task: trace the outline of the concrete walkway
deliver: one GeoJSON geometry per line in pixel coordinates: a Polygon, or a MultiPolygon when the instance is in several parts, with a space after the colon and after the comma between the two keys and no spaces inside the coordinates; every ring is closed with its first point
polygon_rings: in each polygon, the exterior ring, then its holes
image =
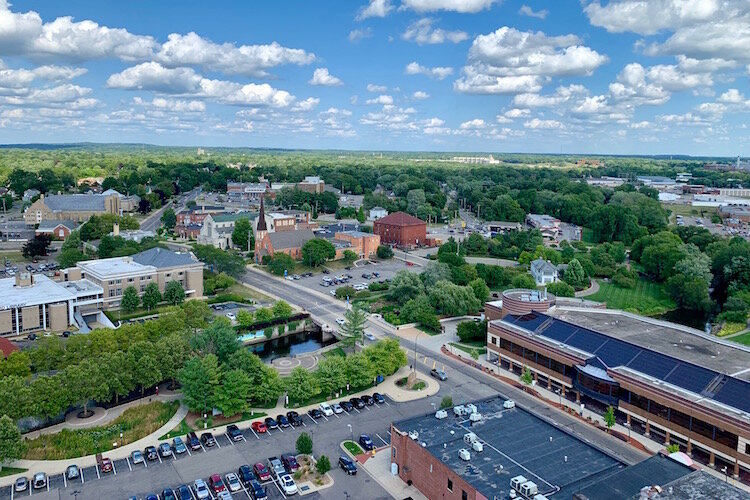
{"type": "Polygon", "coordinates": [[[374,480],[394,498],[399,499],[412,498],[416,500],[428,500],[414,485],[410,486],[397,475],[391,475],[391,446],[381,448],[375,452],[375,456],[359,463],[360,467],[367,471],[374,480]]]}
{"type": "Polygon", "coordinates": [[[575,292],[575,297],[584,297],[592,295],[599,291],[600,287],[598,280],[593,279],[595,280],[591,280],[591,286],[587,289],[575,292]]]}

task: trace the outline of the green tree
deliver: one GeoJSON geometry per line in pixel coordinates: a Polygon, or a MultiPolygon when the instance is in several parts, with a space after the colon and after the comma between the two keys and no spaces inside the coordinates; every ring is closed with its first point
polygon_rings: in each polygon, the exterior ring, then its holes
{"type": "Polygon", "coordinates": [[[401,307],[400,312],[399,319],[405,323],[416,322],[425,327],[438,333],[441,329],[441,325],[429,298],[423,294],[409,301],[401,307]]]}
{"type": "Polygon", "coordinates": [[[106,353],[100,359],[101,365],[107,367],[108,371],[108,383],[110,391],[114,395],[116,404],[119,404],[119,397],[125,396],[134,390],[136,386],[128,355],[126,351],[116,351],[118,352],[106,353]]]}
{"type": "Polygon", "coordinates": [[[379,245],[376,252],[378,258],[381,259],[389,259],[393,257],[393,251],[390,246],[384,245],[379,245]]]}
{"type": "Polygon", "coordinates": [[[240,309],[236,314],[236,318],[239,325],[244,328],[248,327],[254,323],[254,317],[252,312],[248,310],[244,309],[240,309]]]}
{"type": "Polygon", "coordinates": [[[291,306],[287,302],[282,300],[277,300],[272,307],[273,316],[276,318],[286,318],[292,315],[293,310],[291,306]]]}
{"type": "Polygon", "coordinates": [[[237,414],[246,410],[248,406],[248,401],[252,392],[252,381],[248,375],[242,370],[236,369],[227,371],[222,375],[221,384],[217,388],[215,396],[215,406],[221,411],[224,416],[229,417],[237,414]]]}
{"type": "Polygon", "coordinates": [[[211,353],[202,358],[194,357],[187,361],[184,366],[179,372],[178,377],[183,393],[183,400],[190,410],[194,412],[205,412],[213,407],[215,393],[221,381],[220,372],[217,357],[211,353]]]}
{"type": "Polygon", "coordinates": [[[607,428],[607,432],[610,432],[612,427],[616,424],[616,419],[615,414],[613,406],[608,406],[604,415],[604,421],[607,428]]]}
{"type": "Polygon", "coordinates": [[[453,400],[451,396],[444,396],[441,401],[440,408],[441,409],[445,409],[453,407],[453,400]]]}
{"type": "Polygon", "coordinates": [[[34,379],[31,383],[31,393],[34,394],[34,414],[39,417],[48,418],[56,417],[72,404],[76,402],[75,395],[71,394],[68,385],[63,383],[63,378],[60,374],[53,376],[40,376],[34,379]]]}
{"type": "Polygon", "coordinates": [[[281,252],[276,252],[268,263],[268,270],[273,274],[279,276],[283,276],[285,273],[290,274],[294,272],[295,266],[296,264],[293,258],[288,254],[281,252]]]}
{"type": "Polygon", "coordinates": [[[346,383],[346,377],[343,360],[337,356],[324,358],[318,363],[315,373],[318,385],[324,395],[329,395],[338,389],[345,387],[346,383]]]}
{"type": "Polygon", "coordinates": [[[345,358],[345,371],[347,382],[350,386],[355,388],[366,387],[373,381],[375,374],[374,370],[369,361],[363,354],[359,353],[350,355],[345,358]]]}
{"type": "Polygon", "coordinates": [[[15,423],[9,416],[3,415],[0,419],[0,470],[4,464],[13,462],[22,458],[25,450],[25,446],[20,431],[15,423]]]}
{"type": "Polygon", "coordinates": [[[460,286],[448,281],[440,281],[429,290],[429,297],[431,302],[439,313],[451,316],[462,316],[479,309],[481,305],[479,301],[476,297],[471,287],[467,286],[460,286]]]}
{"type": "Polygon", "coordinates": [[[320,393],[320,388],[314,375],[302,367],[299,366],[293,369],[286,381],[286,389],[291,401],[301,404],[320,393]]]}
{"type": "Polygon", "coordinates": [[[415,298],[424,293],[424,286],[418,274],[403,270],[396,273],[391,282],[389,289],[389,298],[401,304],[405,303],[410,299],[415,298]]]}
{"type": "Polygon", "coordinates": [[[141,394],[144,394],[146,388],[152,387],[164,379],[161,370],[161,364],[157,359],[155,355],[149,353],[140,357],[139,359],[135,358],[131,361],[131,365],[134,372],[134,381],[141,389],[141,394]]]}
{"type": "Polygon", "coordinates": [[[340,331],[342,334],[355,339],[359,339],[363,337],[365,324],[367,320],[367,313],[363,310],[357,307],[351,307],[344,315],[344,324],[340,326],[340,331]]]}
{"type": "Polygon", "coordinates": [[[589,280],[579,260],[574,258],[568,264],[568,266],[563,275],[563,281],[577,289],[582,289],[588,287],[589,280]]]}
{"type": "Polygon", "coordinates": [[[486,339],[486,322],[465,321],[458,324],[457,327],[457,335],[461,340],[463,342],[467,342],[486,339]]]}
{"type": "Polygon", "coordinates": [[[38,234],[25,243],[22,248],[22,253],[25,258],[29,259],[33,259],[37,257],[47,255],[51,240],[50,236],[46,234],[38,234]]]}
{"type": "Polygon", "coordinates": [[[15,420],[32,415],[39,415],[38,409],[33,407],[38,404],[37,393],[32,401],[30,386],[23,377],[11,375],[9,376],[4,376],[0,385],[0,415],[6,415],[15,420]]]}
{"type": "Polygon", "coordinates": [[[165,228],[170,231],[173,230],[176,224],[176,216],[175,211],[171,208],[167,208],[162,214],[161,221],[165,228]]]}
{"type": "Polygon", "coordinates": [[[312,453],[313,447],[313,443],[312,439],[308,433],[302,432],[299,436],[296,441],[296,450],[298,454],[309,455],[312,453]]]}
{"type": "Polygon", "coordinates": [[[252,227],[249,218],[242,217],[236,220],[234,228],[231,236],[233,244],[244,251],[251,251],[252,247],[250,244],[250,238],[252,234],[252,227]]]}
{"type": "Polygon", "coordinates": [[[179,305],[184,301],[185,297],[185,292],[182,286],[179,281],[171,281],[166,284],[164,292],[164,300],[169,303],[173,305],[179,305]]]}
{"type": "Polygon", "coordinates": [[[451,280],[451,267],[447,264],[440,262],[429,262],[426,266],[424,271],[419,275],[426,289],[433,286],[438,282],[444,280],[451,280]]]}
{"type": "Polygon", "coordinates": [[[259,308],[255,313],[256,322],[260,323],[267,322],[273,320],[274,314],[271,308],[259,308]]]}
{"type": "Polygon", "coordinates": [[[204,354],[210,353],[216,355],[220,363],[226,362],[241,346],[237,336],[228,319],[224,317],[220,317],[196,335],[190,339],[190,344],[194,351],[200,352],[204,354]]]}
{"type": "Polygon", "coordinates": [[[468,283],[468,286],[472,289],[475,296],[482,305],[488,300],[490,293],[489,287],[487,285],[484,280],[480,278],[476,278],[468,283]]]}
{"type": "Polygon", "coordinates": [[[563,281],[548,284],[547,287],[548,292],[556,296],[561,297],[575,297],[575,290],[572,286],[567,283],[563,281]]]}
{"type": "Polygon", "coordinates": [[[712,304],[709,296],[708,283],[702,278],[697,276],[689,277],[682,274],[678,274],[671,277],[667,282],[667,288],[670,295],[680,308],[701,312],[706,312],[711,308],[712,304]]]}
{"type": "Polygon", "coordinates": [[[146,287],[142,298],[143,306],[147,308],[148,311],[157,306],[160,301],[161,303],[162,297],[157,284],[151,281],[146,287]]]}
{"type": "Polygon", "coordinates": [[[343,254],[342,258],[347,265],[351,265],[353,263],[357,260],[358,256],[354,251],[346,249],[343,253],[343,254]]]}
{"type": "Polygon", "coordinates": [[[522,382],[527,385],[531,385],[533,381],[533,376],[530,370],[527,366],[523,366],[522,373],[520,377],[521,382],[522,382]]]}
{"type": "Polygon", "coordinates": [[[327,261],[335,258],[335,248],[332,243],[322,238],[314,238],[304,243],[301,251],[303,262],[310,267],[318,267],[327,261]]]}
{"type": "Polygon", "coordinates": [[[199,330],[205,328],[213,317],[211,309],[206,302],[198,300],[190,300],[181,304],[181,310],[183,311],[185,318],[185,325],[195,333],[199,330]]]}
{"type": "Polygon", "coordinates": [[[135,311],[138,307],[140,303],[140,299],[138,295],[138,291],[132,286],[128,286],[123,292],[123,294],[121,302],[121,306],[124,312],[131,313],[135,311]]]}
{"type": "Polygon", "coordinates": [[[316,465],[316,469],[318,474],[322,475],[327,473],[331,469],[331,465],[330,461],[326,455],[323,455],[318,458],[316,465]]]}
{"type": "Polygon", "coordinates": [[[245,271],[245,263],[243,258],[239,255],[215,247],[211,245],[204,245],[198,244],[193,246],[193,253],[199,260],[205,263],[212,272],[221,273],[225,273],[233,277],[240,277],[245,271]]]}
{"type": "Polygon", "coordinates": [[[174,387],[179,372],[190,352],[190,346],[186,337],[178,332],[171,334],[156,341],[155,346],[156,356],[160,364],[161,377],[166,380],[171,380],[171,385],[174,387]]]}
{"type": "Polygon", "coordinates": [[[31,356],[26,351],[17,351],[12,353],[5,358],[0,357],[0,374],[3,377],[11,376],[24,377],[22,378],[28,377],[31,373],[31,356]]]}

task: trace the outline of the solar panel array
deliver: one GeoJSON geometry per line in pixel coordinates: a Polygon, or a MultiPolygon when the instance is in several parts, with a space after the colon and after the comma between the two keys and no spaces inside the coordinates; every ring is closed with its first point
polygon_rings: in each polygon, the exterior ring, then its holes
{"type": "Polygon", "coordinates": [[[536,333],[540,326],[545,325],[538,334],[589,353],[597,357],[606,365],[611,368],[623,366],[725,404],[750,413],[750,383],[739,379],[733,378],[712,370],[611,337],[599,332],[575,325],[542,313],[534,312],[518,316],[509,315],[505,318],[507,322],[536,333]],[[719,380],[720,376],[726,378],[725,384],[711,384],[715,380],[719,380]]]}

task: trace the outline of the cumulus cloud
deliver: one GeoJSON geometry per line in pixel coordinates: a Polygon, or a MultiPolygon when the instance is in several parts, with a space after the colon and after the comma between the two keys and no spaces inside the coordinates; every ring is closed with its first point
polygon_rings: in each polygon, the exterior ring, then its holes
{"type": "Polygon", "coordinates": [[[514,108],[505,112],[504,115],[507,118],[513,119],[521,117],[525,117],[530,115],[530,110],[521,108],[514,108]]]}
{"type": "Polygon", "coordinates": [[[386,17],[393,9],[390,0],[370,0],[369,4],[361,8],[356,16],[356,20],[362,20],[373,17],[386,17]]]}
{"type": "Polygon", "coordinates": [[[402,38],[407,41],[413,41],[420,45],[429,44],[441,44],[447,41],[457,43],[467,40],[469,36],[466,32],[460,31],[448,31],[438,28],[433,27],[435,20],[431,18],[423,18],[415,21],[407,27],[406,31],[402,34],[402,38]]]}
{"type": "Polygon", "coordinates": [[[355,43],[363,39],[372,37],[372,29],[368,27],[366,28],[355,29],[349,32],[348,38],[350,42],[355,43]]]}
{"type": "Polygon", "coordinates": [[[145,100],[140,97],[135,97],[133,100],[133,104],[140,106],[147,107],[179,113],[197,113],[204,112],[206,108],[204,101],[194,100],[169,99],[160,97],[156,97],[149,101],[145,100]]]}
{"type": "Polygon", "coordinates": [[[471,120],[461,123],[459,127],[462,130],[474,130],[483,128],[487,125],[483,119],[476,118],[471,120]]]}
{"type": "Polygon", "coordinates": [[[412,95],[413,98],[417,100],[424,100],[429,98],[430,96],[427,92],[421,91],[415,91],[412,95]]]}
{"type": "Polygon", "coordinates": [[[387,86],[382,85],[378,85],[371,83],[369,83],[366,87],[366,91],[373,93],[382,93],[387,91],[387,86]]]}
{"type": "Polygon", "coordinates": [[[327,68],[318,68],[314,71],[313,76],[308,82],[309,84],[317,86],[338,86],[343,85],[342,80],[330,74],[327,68]]]}
{"type": "Polygon", "coordinates": [[[667,29],[673,29],[699,22],[710,21],[720,8],[718,0],[612,0],[603,6],[599,1],[595,1],[584,7],[584,11],[589,18],[592,25],[604,28],[608,31],[615,33],[620,33],[629,31],[645,35],[652,35],[667,29]]]}
{"type": "Polygon", "coordinates": [[[375,104],[388,105],[392,105],[394,101],[392,96],[388,95],[379,95],[378,97],[366,100],[366,104],[371,105],[375,104]]]}
{"type": "Polygon", "coordinates": [[[319,98],[310,97],[298,102],[290,109],[293,111],[310,111],[317,107],[320,102],[319,98]]]}
{"type": "Polygon", "coordinates": [[[460,13],[476,13],[491,7],[498,0],[402,0],[402,4],[401,9],[410,9],[419,12],[433,12],[441,10],[446,11],[450,11],[460,13]]]}
{"type": "Polygon", "coordinates": [[[522,6],[519,10],[519,15],[536,18],[541,19],[545,19],[549,13],[548,10],[543,9],[538,11],[534,11],[530,6],[526,5],[522,5],[522,6]]]}
{"type": "Polygon", "coordinates": [[[548,119],[544,119],[534,118],[524,123],[524,127],[531,129],[563,129],[564,127],[562,123],[556,120],[548,119]]]}
{"type": "Polygon", "coordinates": [[[453,67],[429,67],[423,66],[415,61],[408,64],[405,69],[405,73],[408,75],[413,75],[422,74],[438,80],[442,80],[449,76],[453,73],[453,67]]]}
{"type": "Polygon", "coordinates": [[[635,105],[661,105],[670,99],[670,93],[660,86],[647,80],[647,71],[643,66],[637,63],[632,63],[627,65],[617,76],[617,81],[609,84],[609,90],[614,99],[621,101],[627,101],[635,105]]]}
{"type": "Polygon", "coordinates": [[[524,32],[505,26],[492,33],[476,37],[469,51],[468,63],[463,70],[463,76],[455,82],[454,88],[460,92],[509,94],[518,93],[537,93],[551,76],[582,76],[591,75],[595,69],[608,61],[607,57],[586,46],[581,45],[579,38],[575,35],[548,36],[541,32],[524,32]]]}
{"type": "Polygon", "coordinates": [[[744,103],[746,100],[745,96],[738,89],[732,88],[721,94],[717,101],[730,104],[737,104],[744,103]]]}

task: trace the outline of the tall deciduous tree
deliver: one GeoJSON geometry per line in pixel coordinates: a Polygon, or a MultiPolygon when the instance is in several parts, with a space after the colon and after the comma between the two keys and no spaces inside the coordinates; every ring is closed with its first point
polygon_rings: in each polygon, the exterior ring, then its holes
{"type": "Polygon", "coordinates": [[[299,402],[305,401],[315,396],[320,393],[320,388],[315,377],[305,369],[301,367],[295,367],[292,371],[286,381],[286,388],[290,399],[299,402]]]}
{"type": "Polygon", "coordinates": [[[3,415],[0,419],[0,468],[6,464],[22,458],[25,448],[20,431],[15,423],[9,416],[3,415]]]}
{"type": "Polygon", "coordinates": [[[229,417],[246,410],[248,406],[248,401],[252,391],[252,382],[249,376],[243,371],[239,369],[226,371],[222,376],[221,381],[221,385],[217,387],[215,398],[215,405],[225,416],[229,417]]]}
{"type": "Polygon", "coordinates": [[[315,374],[319,385],[323,394],[329,395],[338,389],[345,387],[346,383],[346,376],[344,368],[344,359],[337,356],[322,359],[318,364],[315,374]]]}
{"type": "Polygon", "coordinates": [[[301,251],[303,260],[305,264],[311,267],[317,267],[329,260],[335,259],[335,248],[332,243],[322,238],[313,238],[304,244],[301,251]]]}
{"type": "Polygon", "coordinates": [[[130,313],[135,311],[138,307],[140,303],[140,299],[137,290],[132,286],[128,286],[123,292],[121,303],[121,307],[126,313],[130,313]]]}
{"type": "Polygon", "coordinates": [[[187,361],[184,366],[179,372],[178,378],[182,387],[185,403],[191,411],[198,412],[205,412],[211,409],[214,404],[216,391],[221,381],[219,366],[218,361],[215,355],[209,354],[202,358],[194,357],[187,361]]]}
{"type": "Polygon", "coordinates": [[[176,214],[172,208],[167,208],[163,213],[161,217],[161,221],[164,226],[167,230],[173,230],[176,224],[176,214]]]}
{"type": "Polygon", "coordinates": [[[157,284],[152,282],[147,285],[144,291],[144,294],[142,299],[144,307],[146,307],[149,311],[153,308],[157,306],[160,301],[161,303],[162,297],[157,284]]]}
{"type": "Polygon", "coordinates": [[[164,294],[164,300],[171,304],[176,305],[180,304],[184,301],[185,297],[185,292],[180,282],[176,281],[171,281],[166,284],[164,294]]]}
{"type": "Polygon", "coordinates": [[[563,278],[564,281],[576,289],[581,289],[588,286],[589,280],[579,260],[577,259],[572,259],[568,264],[568,266],[564,273],[563,278]]]}
{"type": "Polygon", "coordinates": [[[287,302],[282,300],[277,300],[272,307],[274,317],[279,318],[284,318],[288,317],[292,314],[293,310],[291,306],[287,302]]]}
{"type": "Polygon", "coordinates": [[[250,237],[252,233],[252,228],[248,218],[243,217],[236,220],[232,235],[232,243],[244,251],[250,251],[251,248],[250,243],[250,237]]]}

